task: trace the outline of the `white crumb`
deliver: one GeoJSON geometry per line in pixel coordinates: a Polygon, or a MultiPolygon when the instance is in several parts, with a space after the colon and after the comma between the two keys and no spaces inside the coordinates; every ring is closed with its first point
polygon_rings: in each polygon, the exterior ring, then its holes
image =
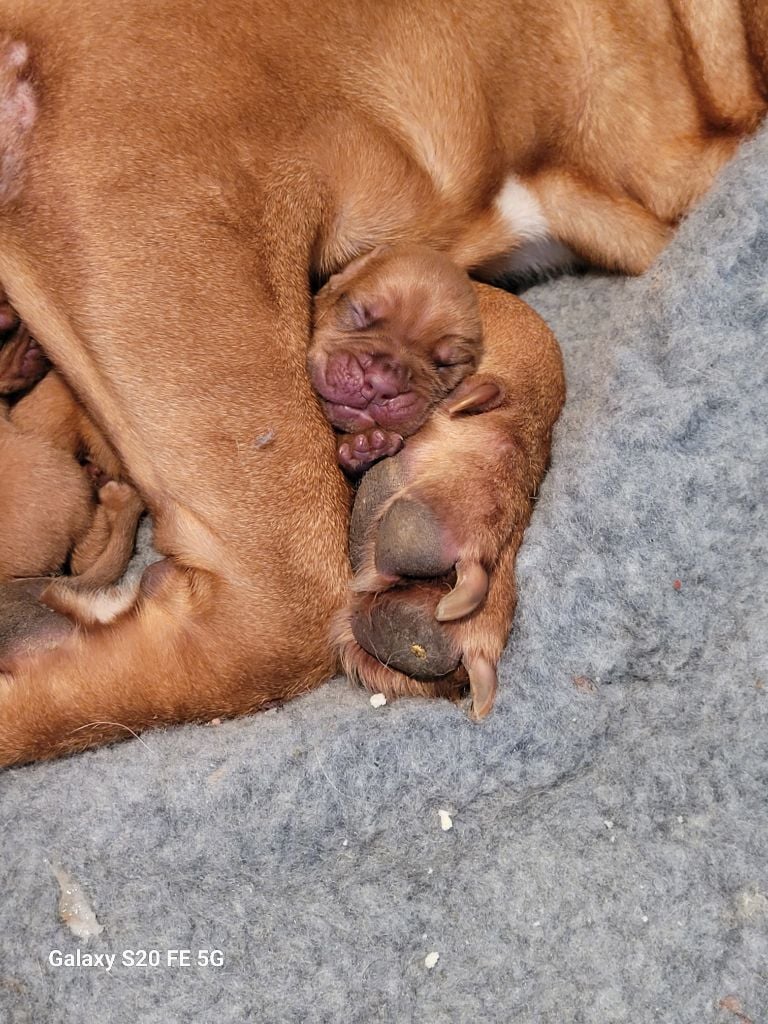
{"type": "Polygon", "coordinates": [[[439,954],[437,951],[433,951],[426,956],[424,961],[425,967],[429,970],[433,969],[436,965],[439,959],[439,954]]]}
{"type": "Polygon", "coordinates": [[[603,824],[604,824],[607,829],[612,829],[615,823],[611,820],[604,820],[603,824]]]}
{"type": "Polygon", "coordinates": [[[441,809],[438,812],[441,828],[444,832],[453,828],[453,821],[451,816],[448,811],[441,809]]]}
{"type": "Polygon", "coordinates": [[[263,448],[269,445],[273,441],[276,436],[276,429],[269,429],[254,439],[254,447],[259,448],[263,448]]]}
{"type": "Polygon", "coordinates": [[[677,822],[681,824],[684,823],[684,818],[682,815],[678,815],[677,818],[677,822]]]}
{"type": "Polygon", "coordinates": [[[349,846],[348,845],[348,839],[345,838],[342,842],[342,846],[345,847],[349,846]]]}
{"type": "Polygon", "coordinates": [[[647,923],[650,921],[649,920],[648,916],[644,915],[641,918],[641,919],[643,923],[647,923]]]}
{"type": "Polygon", "coordinates": [[[387,702],[385,695],[382,693],[375,693],[370,698],[370,703],[372,707],[377,708],[384,706],[387,702]]]}
{"type": "Polygon", "coordinates": [[[97,920],[89,901],[80,886],[65,869],[58,865],[53,865],[52,869],[60,888],[60,895],[58,903],[58,914],[60,919],[76,937],[86,939],[100,934],[105,928],[97,920]]]}

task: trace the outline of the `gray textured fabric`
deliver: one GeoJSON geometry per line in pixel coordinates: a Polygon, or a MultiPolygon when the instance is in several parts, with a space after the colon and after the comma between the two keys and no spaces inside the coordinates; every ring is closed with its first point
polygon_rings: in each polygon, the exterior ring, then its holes
{"type": "Polygon", "coordinates": [[[768,679],[766,308],[768,134],[747,145],[656,267],[645,279],[570,278],[539,286],[525,295],[556,329],[566,356],[570,399],[557,431],[554,459],[519,561],[520,603],[495,715],[478,727],[447,703],[402,702],[374,711],[363,693],[337,681],[279,711],[217,726],[176,729],[64,761],[7,772],[0,781],[4,874],[0,1019],[9,1022],[415,1022],[697,1024],[768,1019],[768,904],[766,794],[768,679]],[[58,923],[52,863],[60,863],[82,884],[105,931],[86,945],[58,923]],[[116,953],[114,969],[50,966],[49,952],[116,953]],[[223,950],[223,967],[167,967],[167,949],[223,950]],[[121,966],[122,950],[159,950],[160,967],[121,966]],[[439,809],[452,813],[453,829],[440,829],[439,809]]]}

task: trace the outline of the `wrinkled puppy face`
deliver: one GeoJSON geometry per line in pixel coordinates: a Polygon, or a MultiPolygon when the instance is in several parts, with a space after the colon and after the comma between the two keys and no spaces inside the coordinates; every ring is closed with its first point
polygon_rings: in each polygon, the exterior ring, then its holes
{"type": "Polygon", "coordinates": [[[380,248],[358,259],[330,280],[315,298],[313,336],[308,358],[311,379],[331,423],[342,432],[355,432],[377,426],[404,436],[414,433],[426,420],[431,409],[477,368],[482,352],[482,329],[475,293],[468,276],[442,254],[422,246],[400,245],[380,248]]]}
{"type": "Polygon", "coordinates": [[[0,301],[0,395],[9,395],[28,389],[46,374],[50,365],[41,348],[29,333],[7,301],[0,301]]]}

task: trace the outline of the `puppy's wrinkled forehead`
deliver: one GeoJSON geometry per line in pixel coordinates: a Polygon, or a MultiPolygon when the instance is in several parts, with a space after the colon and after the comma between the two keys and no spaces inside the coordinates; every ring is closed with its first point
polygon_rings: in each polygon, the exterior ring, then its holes
{"type": "Polygon", "coordinates": [[[447,336],[457,336],[470,341],[481,339],[481,325],[475,292],[467,275],[442,253],[421,246],[399,245],[380,249],[355,261],[327,284],[339,327],[350,331],[375,330],[395,337],[405,345],[428,344],[447,336]]]}

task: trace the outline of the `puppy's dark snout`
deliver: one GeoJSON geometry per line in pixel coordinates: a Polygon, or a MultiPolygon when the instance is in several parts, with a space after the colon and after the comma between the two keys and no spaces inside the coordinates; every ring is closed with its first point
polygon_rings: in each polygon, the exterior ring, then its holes
{"type": "Polygon", "coordinates": [[[407,387],[409,380],[409,372],[399,361],[385,356],[373,358],[365,369],[364,374],[363,394],[369,400],[383,401],[394,397],[402,393],[407,387]]]}

